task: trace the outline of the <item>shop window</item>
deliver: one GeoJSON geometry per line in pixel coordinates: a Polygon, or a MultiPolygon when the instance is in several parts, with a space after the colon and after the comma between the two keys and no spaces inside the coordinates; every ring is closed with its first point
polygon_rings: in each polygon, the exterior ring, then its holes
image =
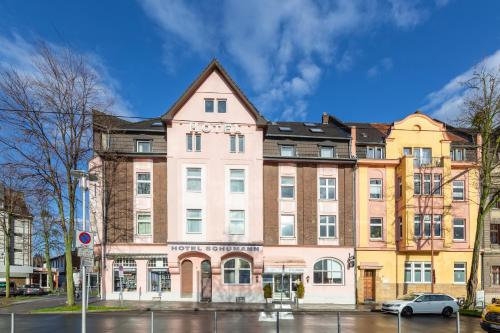
{"type": "Polygon", "coordinates": [[[239,258],[234,258],[228,260],[224,262],[223,267],[223,276],[224,284],[251,284],[251,267],[250,263],[246,260],[239,258]]]}
{"type": "Polygon", "coordinates": [[[148,271],[148,291],[153,292],[162,292],[171,290],[171,283],[170,274],[168,268],[168,263],[167,258],[162,257],[158,258],[153,258],[149,260],[147,265],[148,271]]]}
{"type": "Polygon", "coordinates": [[[328,285],[337,284],[343,284],[343,265],[338,261],[334,259],[326,258],[328,259],[322,259],[318,261],[314,264],[313,279],[314,284],[330,284],[328,285]]]}
{"type": "Polygon", "coordinates": [[[114,288],[114,292],[121,292],[119,291],[127,292],[136,291],[137,287],[137,268],[135,260],[131,258],[117,258],[113,264],[113,272],[114,282],[113,284],[114,288]],[[123,270],[123,276],[124,277],[120,278],[120,268],[124,269],[123,270]]]}
{"type": "Polygon", "coordinates": [[[466,263],[462,262],[455,262],[454,265],[454,283],[460,284],[464,284],[466,281],[466,263]]]}

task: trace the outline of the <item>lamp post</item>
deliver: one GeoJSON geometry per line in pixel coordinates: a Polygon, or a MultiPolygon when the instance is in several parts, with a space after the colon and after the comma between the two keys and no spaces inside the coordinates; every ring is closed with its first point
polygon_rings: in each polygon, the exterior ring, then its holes
{"type": "MultiPolygon", "coordinates": [[[[87,186],[88,172],[81,170],[71,170],[71,175],[79,179],[79,186],[82,191],[82,228],[84,232],[86,229],[86,192],[88,188],[87,186]]],[[[81,259],[82,281],[82,296],[81,300],[82,312],[81,333],[86,333],[86,309],[87,305],[86,276],[86,267],[82,260],[81,259]]]]}

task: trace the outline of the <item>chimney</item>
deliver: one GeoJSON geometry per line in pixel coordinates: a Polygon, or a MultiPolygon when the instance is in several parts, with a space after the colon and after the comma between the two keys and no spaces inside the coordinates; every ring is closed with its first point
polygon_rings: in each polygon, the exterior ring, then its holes
{"type": "Polygon", "coordinates": [[[329,115],[325,112],[323,112],[322,117],[322,123],[323,125],[327,125],[329,121],[329,115]]]}

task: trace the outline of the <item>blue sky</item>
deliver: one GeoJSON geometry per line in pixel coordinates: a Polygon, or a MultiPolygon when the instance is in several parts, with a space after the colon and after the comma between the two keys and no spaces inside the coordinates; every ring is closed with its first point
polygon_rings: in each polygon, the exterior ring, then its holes
{"type": "Polygon", "coordinates": [[[43,39],[57,47],[68,47],[87,55],[100,74],[108,92],[116,101],[113,111],[120,114],[144,117],[159,116],[172,104],[213,57],[217,57],[262,113],[270,120],[302,120],[319,121],[321,113],[325,111],[347,121],[390,122],[418,109],[445,120],[453,120],[459,110],[463,95],[462,84],[477,66],[492,70],[500,67],[500,1],[492,0],[465,1],[453,0],[406,1],[402,0],[285,1],[168,1],[158,0],[132,1],[28,1],[4,0],[0,5],[0,66],[11,66],[30,71],[29,63],[36,41],[43,39]]]}

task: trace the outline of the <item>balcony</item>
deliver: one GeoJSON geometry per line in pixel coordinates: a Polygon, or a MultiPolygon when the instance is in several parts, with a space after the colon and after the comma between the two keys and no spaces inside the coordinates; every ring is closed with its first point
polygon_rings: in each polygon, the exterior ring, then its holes
{"type": "Polygon", "coordinates": [[[417,157],[413,158],[413,162],[414,168],[424,168],[429,167],[427,168],[438,167],[442,167],[443,165],[443,159],[440,157],[426,157],[420,156],[422,157],[417,157]]]}

